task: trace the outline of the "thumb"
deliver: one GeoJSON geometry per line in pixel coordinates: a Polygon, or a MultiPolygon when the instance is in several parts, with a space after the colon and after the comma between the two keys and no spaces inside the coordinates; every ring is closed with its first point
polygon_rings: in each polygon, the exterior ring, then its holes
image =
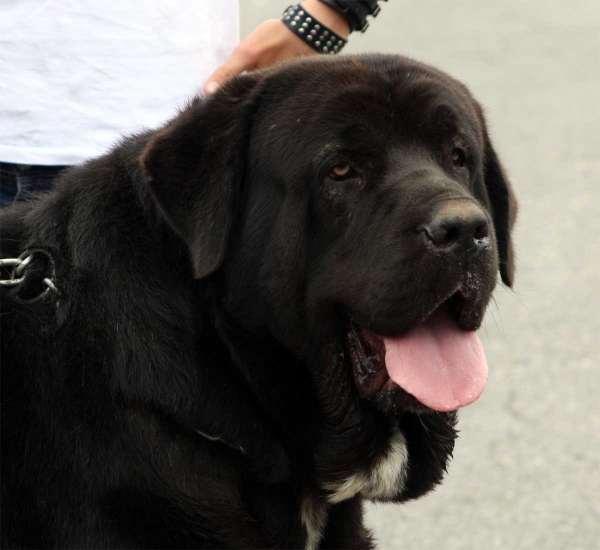
{"type": "Polygon", "coordinates": [[[251,62],[249,57],[238,48],[233,53],[230,58],[209,77],[203,88],[204,93],[208,95],[212,94],[224,84],[228,80],[240,74],[245,70],[251,69],[253,64],[251,62]]]}

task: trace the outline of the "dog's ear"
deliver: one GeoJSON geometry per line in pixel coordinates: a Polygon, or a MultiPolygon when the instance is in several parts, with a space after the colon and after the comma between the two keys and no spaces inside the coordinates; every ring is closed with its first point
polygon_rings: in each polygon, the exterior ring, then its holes
{"type": "Polygon", "coordinates": [[[220,266],[223,260],[235,213],[236,204],[243,175],[251,122],[258,96],[257,91],[260,75],[253,73],[236,77],[210,98],[196,100],[164,128],[151,138],[140,158],[153,197],[164,215],[174,229],[186,242],[190,250],[195,276],[199,278],[210,274],[220,266]]]}
{"type": "Polygon", "coordinates": [[[515,259],[511,236],[511,232],[517,216],[518,205],[510,183],[506,177],[505,172],[486,132],[484,137],[485,145],[484,178],[488,195],[490,199],[498,247],[500,267],[500,272],[502,280],[507,286],[512,287],[514,279],[515,265],[515,259]]]}

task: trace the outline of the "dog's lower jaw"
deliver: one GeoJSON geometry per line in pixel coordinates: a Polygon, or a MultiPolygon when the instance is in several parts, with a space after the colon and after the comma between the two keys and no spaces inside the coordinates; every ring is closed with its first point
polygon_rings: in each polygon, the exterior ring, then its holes
{"type": "MultiPolygon", "coordinates": [[[[341,505],[345,505],[353,500],[390,501],[398,500],[403,491],[408,469],[408,454],[406,442],[403,435],[398,429],[394,428],[384,451],[379,454],[370,466],[358,470],[348,475],[339,482],[329,481],[323,483],[321,488],[325,490],[325,499],[315,492],[308,492],[304,494],[301,502],[300,517],[307,534],[306,549],[311,550],[320,547],[332,510],[341,505]]],[[[368,531],[363,529],[365,538],[365,548],[372,548],[368,531]]]]}
{"type": "Polygon", "coordinates": [[[398,429],[394,427],[386,449],[377,457],[369,467],[352,474],[339,482],[325,482],[324,487],[328,493],[328,501],[333,504],[339,503],[359,495],[368,500],[377,501],[384,501],[395,500],[403,491],[408,470],[408,450],[404,436],[398,429]]]}
{"type": "Polygon", "coordinates": [[[397,415],[382,413],[367,400],[361,397],[355,383],[352,367],[341,345],[339,349],[330,349],[327,355],[331,358],[328,369],[311,369],[320,400],[324,404],[321,431],[315,454],[316,477],[328,503],[335,505],[357,497],[378,502],[395,502],[405,499],[405,490],[409,476],[410,446],[397,415]]]}
{"type": "Polygon", "coordinates": [[[403,492],[394,499],[395,502],[402,502],[418,498],[429,492],[442,482],[450,461],[458,434],[456,429],[457,417],[456,413],[415,414],[407,412],[399,418],[399,426],[406,439],[410,461],[410,465],[403,492]]]}

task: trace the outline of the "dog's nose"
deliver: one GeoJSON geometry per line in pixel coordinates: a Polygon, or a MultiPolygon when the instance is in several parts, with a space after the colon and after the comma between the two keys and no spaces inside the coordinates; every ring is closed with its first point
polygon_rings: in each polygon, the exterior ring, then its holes
{"type": "Polygon", "coordinates": [[[489,245],[490,240],[488,220],[484,212],[473,202],[460,200],[446,203],[443,207],[437,210],[430,222],[422,227],[427,241],[440,251],[446,253],[469,258],[474,258],[484,251],[489,245]]]}

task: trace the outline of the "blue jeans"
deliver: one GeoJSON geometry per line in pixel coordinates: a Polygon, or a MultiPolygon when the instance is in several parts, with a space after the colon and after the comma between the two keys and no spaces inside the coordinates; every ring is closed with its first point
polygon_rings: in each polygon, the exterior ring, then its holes
{"type": "Polygon", "coordinates": [[[34,166],[0,162],[0,208],[10,206],[13,202],[30,198],[38,192],[50,189],[53,181],[60,171],[67,167],[65,166],[34,166]]]}

